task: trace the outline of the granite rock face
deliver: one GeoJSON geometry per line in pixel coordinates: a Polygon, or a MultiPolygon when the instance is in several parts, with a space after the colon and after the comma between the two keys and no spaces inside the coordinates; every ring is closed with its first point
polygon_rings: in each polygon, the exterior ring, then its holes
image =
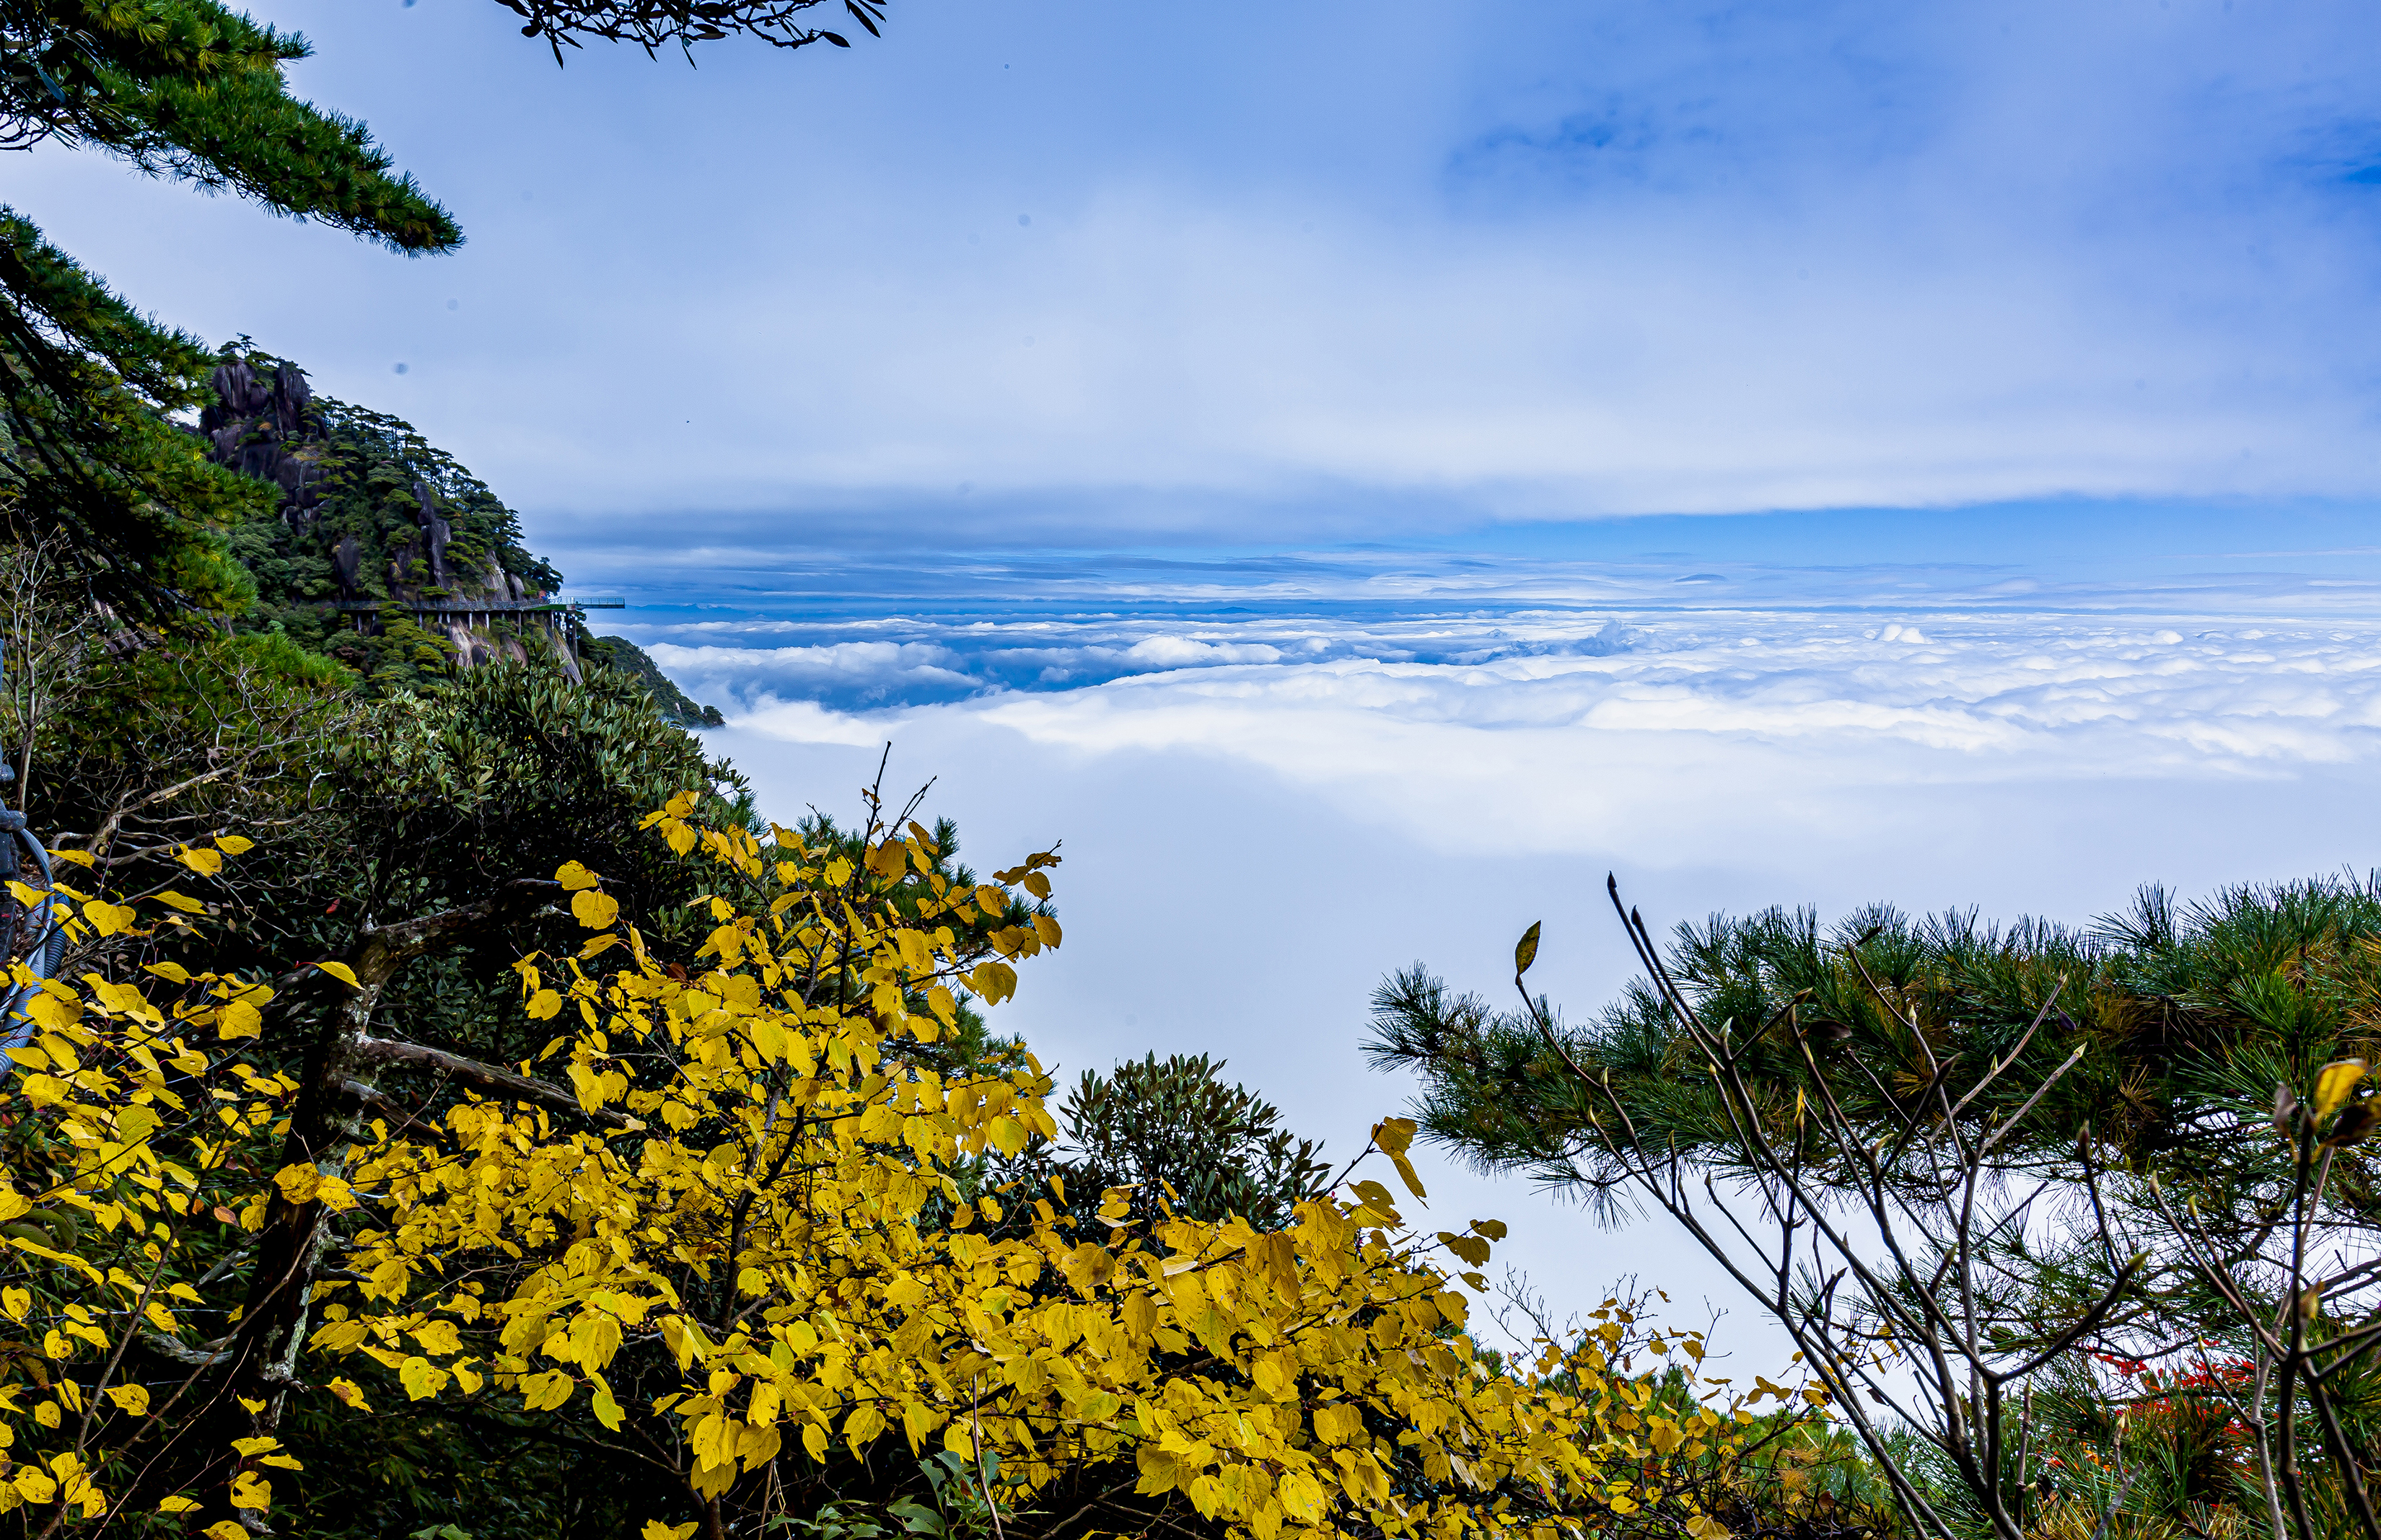
{"type": "Polygon", "coordinates": [[[690,700],[642,652],[624,638],[593,637],[576,613],[551,602],[562,576],[523,545],[519,519],[482,482],[401,420],[314,394],[301,368],[260,351],[227,352],[212,375],[214,397],[198,425],[216,463],[280,488],[277,518],[234,534],[235,549],[258,580],[260,604],[245,624],[286,632],[300,644],[348,664],[374,689],[425,687],[454,670],[541,654],[554,658],[574,682],[591,666],[637,679],[665,716],[689,728],[723,725],[721,712],[690,700]]]}
{"type": "Polygon", "coordinates": [[[560,576],[522,546],[519,520],[482,483],[399,420],[314,394],[302,369],[287,360],[252,352],[227,353],[210,377],[214,394],[198,425],[216,463],[281,489],[274,527],[241,531],[238,552],[259,579],[261,622],[345,662],[384,687],[404,687],[455,668],[547,651],[574,680],[580,677],[584,632],[575,616],[551,603],[560,576]]]}
{"type": "Polygon", "coordinates": [[[318,456],[304,453],[311,394],[302,370],[287,366],[261,370],[243,359],[230,358],[214,370],[210,382],[215,399],[202,413],[201,430],[212,444],[216,462],[258,479],[277,483],[281,488],[284,517],[299,521],[319,503],[318,456]]]}

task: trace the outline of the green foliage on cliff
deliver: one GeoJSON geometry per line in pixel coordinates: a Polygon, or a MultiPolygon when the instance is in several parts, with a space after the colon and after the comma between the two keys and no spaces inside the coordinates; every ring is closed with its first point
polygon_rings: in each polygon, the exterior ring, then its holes
{"type": "Polygon", "coordinates": [[[641,683],[664,715],[687,727],[715,727],[725,724],[719,709],[696,703],[670,680],[649,656],[625,637],[592,636],[581,644],[581,654],[591,664],[620,673],[641,683]]]}
{"type": "Polygon", "coordinates": [[[278,633],[354,672],[372,694],[426,686],[462,667],[505,656],[519,661],[569,647],[579,631],[568,614],[502,609],[549,599],[562,578],[550,564],[526,549],[519,518],[485,483],[402,420],[311,393],[298,366],[250,346],[225,348],[201,427],[216,460],[279,489],[272,515],[250,518],[232,533],[231,552],[255,577],[256,600],[239,628],[278,633]],[[415,605],[473,601],[494,604],[458,636],[446,625],[423,619],[415,605]]]}
{"type": "MultiPolygon", "coordinates": [[[[283,515],[279,530],[262,525],[244,531],[238,552],[259,581],[259,618],[290,620],[317,601],[340,597],[336,552],[342,539],[354,538],[361,547],[357,587],[363,597],[392,597],[391,559],[419,540],[417,481],[431,488],[437,508],[454,528],[448,560],[480,576],[507,573],[544,592],[559,587],[562,575],[525,547],[519,517],[477,477],[400,419],[327,397],[316,397],[306,415],[306,440],[299,451],[311,474],[308,491],[320,501],[300,521],[283,515]]],[[[238,356],[261,370],[280,367],[282,360],[250,350],[238,356]]],[[[427,579],[417,555],[404,564],[411,581],[427,579]]]]}

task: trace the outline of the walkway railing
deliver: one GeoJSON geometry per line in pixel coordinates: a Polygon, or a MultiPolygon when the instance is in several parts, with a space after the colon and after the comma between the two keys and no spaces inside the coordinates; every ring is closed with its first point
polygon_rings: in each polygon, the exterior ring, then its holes
{"type": "Polygon", "coordinates": [[[547,598],[531,600],[465,599],[425,600],[386,599],[353,599],[330,601],[340,612],[373,612],[392,603],[418,613],[525,613],[627,608],[625,599],[617,596],[596,596],[571,600],[547,598]]]}

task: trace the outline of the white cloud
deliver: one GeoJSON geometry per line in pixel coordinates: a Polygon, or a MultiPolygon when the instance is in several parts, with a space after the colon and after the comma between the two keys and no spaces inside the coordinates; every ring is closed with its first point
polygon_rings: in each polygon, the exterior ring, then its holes
{"type": "MultiPolygon", "coordinates": [[[[898,784],[938,777],[933,805],[959,819],[967,859],[993,867],[1062,841],[1057,881],[1066,947],[1026,966],[1020,999],[997,1017],[1069,1071],[1151,1049],[1214,1052],[1282,1104],[1297,1126],[1350,1151],[1404,1087],[1366,1073],[1357,1053],[1368,992],[1385,973],[1420,958],[1470,989],[1508,990],[1499,966],[1524,926],[1544,919],[1547,942],[1533,977],[1573,1011],[1606,1000],[1631,965],[1602,896],[1607,870],[1656,927],[1725,909],[1811,902],[1832,915],[1874,900],[2084,921],[2155,879],[2189,891],[2381,862],[2381,809],[2369,793],[2381,740],[2381,624],[1929,614],[1921,642],[1885,637],[1874,617],[1738,613],[1634,618],[1638,645],[1604,655],[1508,655],[1482,661],[1231,664],[1134,674],[1089,687],[851,714],[804,702],[771,704],[707,736],[746,768],[779,816],[865,782],[887,739],[898,784]]],[[[1435,1212],[1515,1219],[1515,1255],[1571,1301],[1631,1270],[1671,1288],[1685,1314],[1728,1290],[1657,1226],[1611,1237],[1520,1191],[1433,1166],[1435,1212]]],[[[1745,1370],[1784,1356],[1734,1304],[1745,1370]]]]}
{"type": "Polygon", "coordinates": [[[819,646],[797,646],[764,649],[686,646],[656,641],[646,650],[665,672],[710,683],[727,673],[775,690],[807,696],[828,696],[857,704],[881,703],[890,697],[904,700],[973,692],[980,685],[956,665],[961,662],[946,649],[928,643],[855,641],[819,646]]]}
{"type": "Polygon", "coordinates": [[[2035,617],[1937,617],[1916,641],[1908,626],[1832,617],[1738,614],[1703,620],[1631,616],[1639,645],[1605,655],[1524,653],[1464,662],[1384,661],[1350,655],[1325,661],[1189,666],[1126,675],[1094,687],[1029,693],[1005,691],[857,718],[806,703],[761,705],[736,723],[745,733],[799,742],[1004,736],[1075,765],[1146,757],[1223,766],[1328,798],[1346,813],[1449,852],[1628,851],[1635,831],[1656,831],[1671,862],[1730,862],[1748,841],[1774,844],[1789,825],[1806,838],[1835,819],[1899,822],[1913,839],[1944,801],[1980,789],[2146,781],[2228,797],[2314,771],[2370,764],[2381,748],[2381,626],[2333,624],[2201,631],[2186,641],[2169,625],[2035,617]]]}
{"type": "Polygon", "coordinates": [[[1132,645],[1122,656],[1130,662],[1152,668],[1174,668],[1235,663],[1271,663],[1282,661],[1282,650],[1270,645],[1204,642],[1178,637],[1153,637],[1132,645]]]}

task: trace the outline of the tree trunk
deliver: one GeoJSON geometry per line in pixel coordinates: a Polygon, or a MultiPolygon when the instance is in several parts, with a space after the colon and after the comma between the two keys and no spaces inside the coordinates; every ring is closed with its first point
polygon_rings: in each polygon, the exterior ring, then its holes
{"type": "MultiPolygon", "coordinates": [[[[372,1036],[369,1030],[384,991],[407,962],[458,944],[479,928],[526,914],[562,891],[552,881],[519,879],[478,903],[363,932],[346,960],[359,982],[354,989],[314,968],[277,980],[274,1014],[286,1018],[301,997],[318,999],[324,988],[342,993],[306,1054],[279,1165],[311,1164],[326,1174],[344,1174],[382,1066],[403,1061],[432,1062],[493,1092],[577,1110],[575,1097],[494,1066],[372,1036]]],[[[289,1392],[303,1388],[296,1371],[311,1320],[314,1287],[334,1235],[321,1202],[290,1203],[275,1187],[255,1243],[244,1311],[210,1371],[221,1383],[177,1442],[184,1444],[167,1491],[195,1485],[210,1491],[209,1510],[223,1509],[231,1475],[242,1462],[231,1446],[235,1438],[275,1434],[289,1392]]],[[[253,1534],[272,1533],[263,1516],[242,1511],[234,1515],[253,1534]]]]}

